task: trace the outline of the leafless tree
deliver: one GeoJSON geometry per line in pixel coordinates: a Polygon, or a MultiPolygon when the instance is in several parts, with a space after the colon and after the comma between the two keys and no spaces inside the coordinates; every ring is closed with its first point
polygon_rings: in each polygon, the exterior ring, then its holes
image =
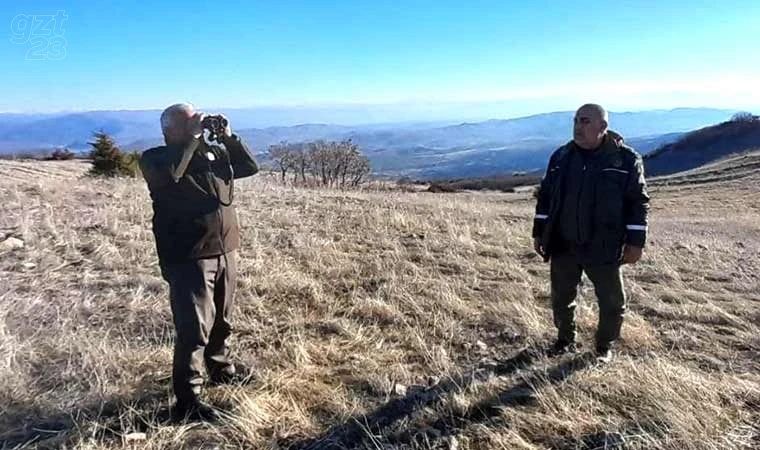
{"type": "Polygon", "coordinates": [[[356,144],[349,140],[337,142],[320,140],[315,142],[294,144],[283,142],[270,146],[268,156],[280,173],[280,178],[284,183],[289,170],[294,174],[291,182],[307,184],[310,177],[321,186],[330,187],[355,187],[364,182],[371,169],[369,161],[356,144]]]}
{"type": "Polygon", "coordinates": [[[287,142],[281,142],[278,144],[271,145],[268,150],[268,158],[281,173],[281,180],[284,182],[288,171],[294,166],[292,155],[287,142]]]}

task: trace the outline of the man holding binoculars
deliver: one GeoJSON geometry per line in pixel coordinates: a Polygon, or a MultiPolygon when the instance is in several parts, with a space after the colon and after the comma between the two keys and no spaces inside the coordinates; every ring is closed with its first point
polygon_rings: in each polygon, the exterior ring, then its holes
{"type": "Polygon", "coordinates": [[[225,116],[210,116],[195,111],[191,105],[182,103],[170,106],[161,114],[161,126],[166,145],[145,150],[140,160],[140,167],[149,188],[154,214],[152,223],[162,277],[169,283],[171,308],[176,333],[172,376],[174,393],[177,399],[174,414],[176,419],[211,420],[217,418],[214,409],[201,402],[199,396],[204,381],[202,374],[204,363],[211,382],[215,384],[245,382],[249,375],[242,367],[231,362],[226,341],[231,332],[230,318],[236,282],[236,254],[240,241],[236,210],[232,204],[234,195],[234,179],[252,176],[258,172],[258,167],[250,151],[237,135],[233,134],[225,116]],[[216,143],[207,144],[204,138],[204,129],[216,143]]]}

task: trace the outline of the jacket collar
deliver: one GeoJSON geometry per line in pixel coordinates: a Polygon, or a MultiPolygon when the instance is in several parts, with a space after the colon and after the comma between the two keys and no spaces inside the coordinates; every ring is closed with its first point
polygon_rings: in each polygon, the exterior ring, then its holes
{"type": "MultiPolygon", "coordinates": [[[[623,145],[624,139],[620,134],[609,129],[600,146],[597,150],[598,154],[605,154],[614,153],[618,151],[621,147],[623,145]]],[[[577,149],[579,148],[572,139],[566,144],[569,149],[577,149]]]]}

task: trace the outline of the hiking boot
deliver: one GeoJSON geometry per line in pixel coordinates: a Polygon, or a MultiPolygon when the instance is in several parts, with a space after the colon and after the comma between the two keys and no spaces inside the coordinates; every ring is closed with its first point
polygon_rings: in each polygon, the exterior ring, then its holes
{"type": "Polygon", "coordinates": [[[212,372],[209,376],[210,384],[215,386],[220,385],[245,385],[250,384],[254,379],[251,369],[240,363],[229,366],[226,370],[212,372]]]}
{"type": "Polygon", "coordinates": [[[187,422],[215,422],[220,418],[216,409],[202,402],[197,397],[183,401],[178,400],[172,412],[172,419],[176,422],[186,421],[187,422]]]}
{"type": "Polygon", "coordinates": [[[613,359],[613,353],[609,347],[599,347],[599,345],[596,349],[596,361],[601,364],[606,364],[610,363],[613,359]]]}
{"type": "Polygon", "coordinates": [[[569,353],[577,353],[577,346],[575,342],[571,341],[567,341],[562,339],[558,339],[547,352],[547,356],[554,357],[569,353]]]}

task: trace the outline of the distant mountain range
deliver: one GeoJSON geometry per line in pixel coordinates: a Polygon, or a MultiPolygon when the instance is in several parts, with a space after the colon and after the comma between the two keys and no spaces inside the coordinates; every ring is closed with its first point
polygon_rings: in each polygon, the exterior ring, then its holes
{"type": "MultiPolygon", "coordinates": [[[[261,122],[261,111],[242,109],[225,111],[235,129],[263,159],[267,146],[283,141],[296,142],[351,139],[367,153],[377,174],[393,176],[405,175],[418,178],[443,178],[479,176],[543,168],[549,153],[571,137],[573,111],[556,112],[517,118],[458,123],[442,122],[404,122],[389,124],[358,125],[304,124],[292,126],[256,127],[250,124],[261,122]]],[[[139,110],[135,111],[96,111],[62,114],[0,114],[0,154],[63,147],[85,152],[93,132],[101,130],[113,136],[124,150],[142,150],[163,143],[159,126],[160,110],[139,110]]],[[[642,153],[647,153],[664,144],[674,142],[686,132],[727,120],[737,111],[705,108],[680,108],[671,110],[611,113],[611,128],[625,136],[627,142],[642,153]]]]}

